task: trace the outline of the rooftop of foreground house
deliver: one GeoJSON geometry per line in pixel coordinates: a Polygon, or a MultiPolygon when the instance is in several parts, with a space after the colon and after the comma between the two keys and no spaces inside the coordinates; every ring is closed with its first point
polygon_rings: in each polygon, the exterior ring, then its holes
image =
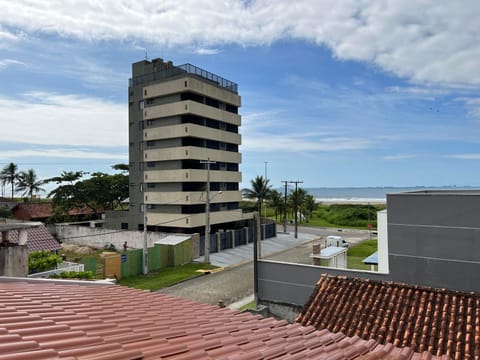
{"type": "Polygon", "coordinates": [[[344,334],[286,322],[173,297],[114,285],[96,285],[92,283],[77,283],[69,281],[40,281],[4,278],[0,278],[0,359],[64,359],[85,358],[108,359],[229,359],[233,360],[248,359],[392,359],[447,359],[448,357],[432,357],[430,353],[416,353],[410,348],[401,349],[389,344],[382,345],[373,340],[363,340],[356,336],[349,337],[344,334]]]}

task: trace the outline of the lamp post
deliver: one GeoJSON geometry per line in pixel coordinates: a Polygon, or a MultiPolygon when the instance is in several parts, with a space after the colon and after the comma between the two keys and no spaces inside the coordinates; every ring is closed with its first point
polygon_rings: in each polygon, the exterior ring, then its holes
{"type": "Polygon", "coordinates": [[[206,161],[201,161],[199,162],[207,165],[207,171],[206,192],[205,213],[206,217],[205,224],[205,231],[204,252],[204,262],[208,264],[210,263],[210,205],[210,164],[215,163],[215,161],[211,161],[209,157],[206,161]]]}

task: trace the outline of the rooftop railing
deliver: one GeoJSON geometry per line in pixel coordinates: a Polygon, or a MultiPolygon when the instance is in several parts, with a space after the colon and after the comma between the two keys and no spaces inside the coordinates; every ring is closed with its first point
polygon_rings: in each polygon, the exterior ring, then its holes
{"type": "Polygon", "coordinates": [[[238,93],[238,85],[235,83],[217,75],[188,63],[183,65],[167,67],[151,73],[139,76],[129,79],[129,85],[131,86],[174,77],[186,74],[190,74],[198,76],[209,81],[213,84],[235,93],[238,93]]]}

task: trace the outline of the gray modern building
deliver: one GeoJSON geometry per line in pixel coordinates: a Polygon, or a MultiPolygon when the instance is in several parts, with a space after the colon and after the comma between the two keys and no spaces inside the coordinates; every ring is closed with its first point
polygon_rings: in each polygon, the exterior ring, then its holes
{"type": "Polygon", "coordinates": [[[388,234],[389,270],[392,280],[413,284],[468,291],[480,292],[480,190],[427,190],[387,195],[388,213],[388,234]]]}
{"type": "Polygon", "coordinates": [[[193,233],[203,233],[208,216],[212,232],[232,227],[245,219],[239,206],[241,195],[239,188],[242,176],[239,167],[241,160],[239,149],[241,138],[239,132],[241,117],[238,112],[241,102],[236,83],[190,64],[176,66],[161,59],[133,63],[128,95],[129,107],[129,137],[130,203],[128,221],[122,223],[122,227],[134,230],[142,230],[146,221],[148,230],[155,231],[193,233]],[[207,193],[209,205],[207,209],[207,193]]]}

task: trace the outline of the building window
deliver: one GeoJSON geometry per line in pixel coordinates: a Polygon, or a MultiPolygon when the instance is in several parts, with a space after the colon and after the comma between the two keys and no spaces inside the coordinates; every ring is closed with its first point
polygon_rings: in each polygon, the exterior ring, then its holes
{"type": "Polygon", "coordinates": [[[145,209],[145,204],[141,204],[140,207],[140,212],[143,213],[144,213],[145,209]]]}
{"type": "Polygon", "coordinates": [[[121,225],[121,229],[126,230],[128,230],[128,223],[126,223],[122,222],[121,225]]]}
{"type": "Polygon", "coordinates": [[[147,91],[148,90],[144,89],[144,96],[147,96],[147,91]]]}
{"type": "Polygon", "coordinates": [[[186,80],[184,83],[185,88],[186,87],[188,86],[188,82],[186,80]]]}
{"type": "Polygon", "coordinates": [[[144,105],[145,105],[143,100],[139,101],[139,109],[142,110],[144,109],[144,105]]]}

